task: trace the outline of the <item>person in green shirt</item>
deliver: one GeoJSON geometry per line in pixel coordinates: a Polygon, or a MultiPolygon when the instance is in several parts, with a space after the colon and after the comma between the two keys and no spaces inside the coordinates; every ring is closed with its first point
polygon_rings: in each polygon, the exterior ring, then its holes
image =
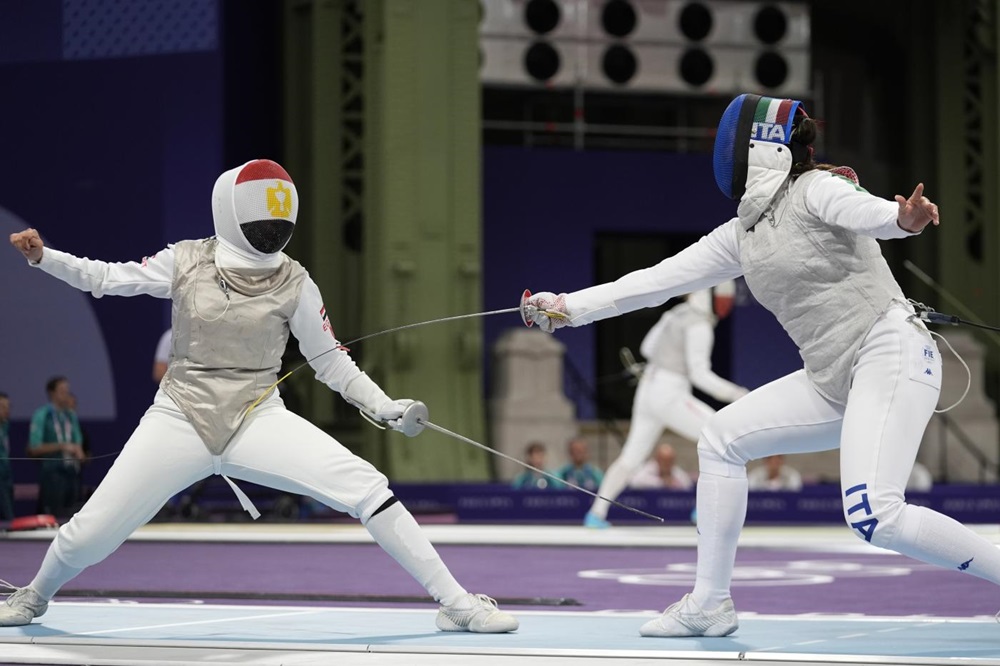
{"type": "MultiPolygon", "coordinates": [[[[586,441],[582,439],[573,439],[568,443],[569,462],[557,471],[557,476],[563,480],[596,493],[603,479],[603,473],[600,469],[588,462],[589,458],[589,449],[586,441]]],[[[564,488],[561,484],[557,484],[557,489],[564,488]]]]}
{"type": "Polygon", "coordinates": [[[29,434],[28,455],[42,460],[39,476],[39,513],[61,516],[69,515],[79,499],[79,465],[84,456],[82,446],[82,435],[77,417],[70,407],[72,403],[69,381],[66,377],[58,376],[49,380],[45,386],[49,402],[36,410],[32,417],[29,434]]]}
{"type": "Polygon", "coordinates": [[[10,402],[7,394],[0,391],[0,520],[10,520],[14,518],[13,507],[13,480],[9,458],[10,451],[9,436],[9,424],[10,402]]]}
{"type": "MultiPolygon", "coordinates": [[[[551,489],[555,482],[543,475],[533,470],[525,469],[512,480],[512,488],[519,490],[540,490],[551,489]]],[[[544,470],[547,452],[544,443],[536,441],[527,445],[525,455],[526,462],[536,468],[544,470]]]]}

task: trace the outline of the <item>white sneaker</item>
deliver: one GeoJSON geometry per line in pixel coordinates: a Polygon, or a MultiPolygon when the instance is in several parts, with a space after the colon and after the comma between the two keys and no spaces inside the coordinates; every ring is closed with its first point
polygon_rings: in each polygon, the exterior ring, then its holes
{"type": "Polygon", "coordinates": [[[661,616],[644,624],[640,629],[640,635],[646,637],[692,637],[696,636],[715,637],[727,636],[735,631],[739,625],[736,613],[731,599],[727,599],[715,610],[708,612],[701,609],[691,598],[691,594],[686,594],[682,599],[666,609],[661,616]]]}
{"type": "Polygon", "coordinates": [[[44,615],[48,606],[48,602],[40,597],[36,592],[29,587],[18,588],[2,582],[9,588],[14,590],[3,603],[0,603],[0,627],[28,625],[35,618],[44,615]]]}
{"type": "Polygon", "coordinates": [[[499,610],[495,600],[483,594],[474,594],[468,593],[456,603],[450,606],[441,605],[436,620],[436,625],[440,631],[467,631],[475,633],[502,633],[514,631],[519,628],[519,622],[511,615],[499,610]]]}

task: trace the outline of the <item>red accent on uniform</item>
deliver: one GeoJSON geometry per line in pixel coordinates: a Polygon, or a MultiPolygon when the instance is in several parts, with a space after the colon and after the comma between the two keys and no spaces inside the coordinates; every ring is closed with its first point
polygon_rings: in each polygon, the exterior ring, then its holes
{"type": "Polygon", "coordinates": [[[292,182],[290,177],[283,167],[275,162],[266,160],[256,160],[249,163],[239,172],[235,184],[239,184],[243,182],[255,180],[261,180],[280,179],[292,182]]]}
{"type": "Polygon", "coordinates": [[[788,120],[789,113],[793,104],[793,100],[785,99],[780,103],[776,119],[776,123],[780,125],[785,125],[788,120]]]}
{"type": "Polygon", "coordinates": [[[321,307],[320,314],[321,317],[325,316],[326,312],[325,307],[325,305],[321,307]]]}
{"type": "Polygon", "coordinates": [[[850,180],[859,186],[859,178],[854,170],[848,166],[839,166],[830,170],[831,172],[841,176],[850,180]]]}

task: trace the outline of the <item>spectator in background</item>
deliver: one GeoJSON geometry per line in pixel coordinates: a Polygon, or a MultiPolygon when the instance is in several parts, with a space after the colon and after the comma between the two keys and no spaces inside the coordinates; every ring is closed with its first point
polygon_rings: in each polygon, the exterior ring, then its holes
{"type": "Polygon", "coordinates": [[[155,351],[152,373],[153,380],[159,385],[168,368],[171,353],[172,339],[172,329],[168,329],[161,335],[155,351]]]}
{"type": "Polygon", "coordinates": [[[58,376],[47,381],[46,388],[49,402],[36,410],[32,416],[27,453],[30,457],[43,459],[39,475],[39,513],[65,516],[70,512],[78,497],[79,465],[84,456],[82,445],[82,435],[76,414],[70,409],[71,403],[70,383],[66,377],[58,376]]]}
{"type": "Polygon", "coordinates": [[[9,458],[10,451],[9,430],[10,401],[7,394],[0,392],[0,520],[10,520],[14,518],[13,505],[13,481],[9,458]]]}
{"type": "Polygon", "coordinates": [[[667,443],[661,443],[655,448],[653,457],[645,463],[633,477],[629,485],[633,488],[640,489],[665,489],[686,491],[694,487],[693,481],[686,471],[676,464],[676,453],[673,447],[667,443]]]}
{"type": "MultiPolygon", "coordinates": [[[[520,490],[543,490],[551,488],[552,483],[549,478],[533,470],[526,469],[515,477],[512,483],[512,488],[520,490]]],[[[547,451],[543,443],[536,441],[528,444],[525,451],[525,460],[529,465],[545,471],[547,451]]]]}
{"type": "Polygon", "coordinates": [[[777,490],[797,491],[802,489],[802,480],[798,471],[784,463],[784,455],[776,454],[764,458],[763,464],[748,472],[748,490],[777,490]]]}
{"type": "Polygon", "coordinates": [[[556,474],[559,478],[587,490],[596,492],[599,488],[604,475],[600,469],[589,463],[589,450],[587,442],[579,437],[568,442],[568,451],[571,462],[560,468],[556,474]]]}

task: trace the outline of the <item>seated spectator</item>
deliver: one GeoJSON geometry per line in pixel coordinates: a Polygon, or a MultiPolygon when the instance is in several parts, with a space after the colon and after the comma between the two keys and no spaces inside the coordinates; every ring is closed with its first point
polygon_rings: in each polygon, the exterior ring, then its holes
{"type": "MultiPolygon", "coordinates": [[[[513,489],[526,490],[540,490],[549,489],[553,482],[545,476],[532,470],[526,469],[514,478],[512,485],[513,489]]],[[[547,451],[543,443],[535,441],[528,444],[525,451],[525,462],[539,469],[545,470],[547,451]]]]}
{"type": "Polygon", "coordinates": [[[905,489],[920,492],[927,492],[933,489],[933,478],[929,470],[921,463],[915,462],[912,470],[906,484],[905,489]]]}
{"type": "Polygon", "coordinates": [[[9,458],[10,451],[9,434],[9,425],[10,403],[8,395],[0,392],[0,520],[10,520],[14,518],[13,509],[13,481],[9,458]]]}
{"type": "Polygon", "coordinates": [[[569,456],[571,461],[557,471],[556,475],[563,480],[585,489],[596,492],[600,486],[603,478],[603,473],[599,468],[589,463],[589,449],[586,440],[577,438],[570,441],[568,445],[569,456]]]}
{"type": "Polygon", "coordinates": [[[762,464],[756,467],[747,474],[749,490],[776,490],[797,491],[802,489],[802,480],[798,471],[784,463],[783,455],[778,454],[765,457],[762,464]]]}
{"type": "Polygon", "coordinates": [[[670,444],[662,443],[655,448],[653,456],[639,469],[630,482],[630,487],[638,489],[656,489],[689,490],[694,486],[692,479],[676,462],[676,452],[670,444]]]}
{"type": "Polygon", "coordinates": [[[76,415],[70,408],[71,402],[69,380],[65,377],[54,377],[47,382],[46,387],[49,402],[35,411],[32,417],[27,452],[29,456],[43,459],[39,473],[39,497],[38,512],[63,517],[71,514],[78,497],[79,465],[84,456],[82,446],[82,435],[76,415]]]}

